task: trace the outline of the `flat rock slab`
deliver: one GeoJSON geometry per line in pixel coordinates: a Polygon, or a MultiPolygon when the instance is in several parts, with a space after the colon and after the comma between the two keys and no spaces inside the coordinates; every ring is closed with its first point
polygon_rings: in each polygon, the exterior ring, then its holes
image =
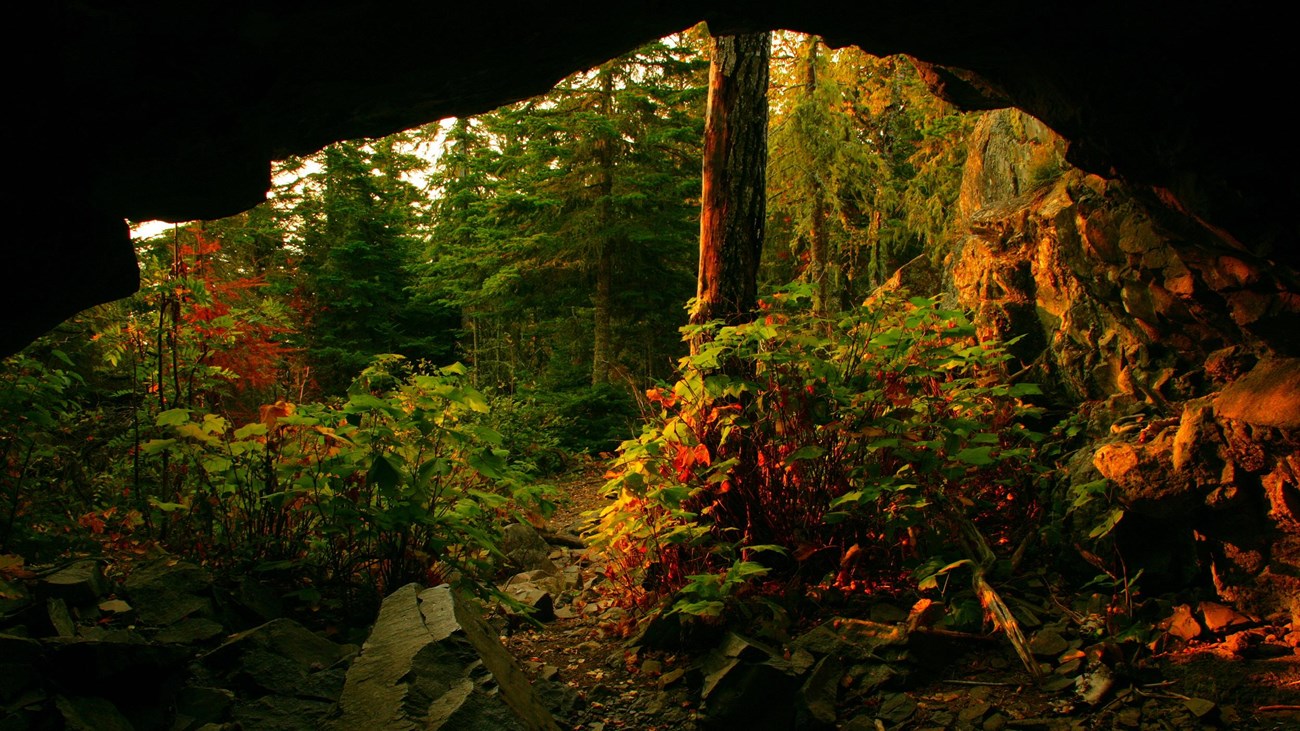
{"type": "Polygon", "coordinates": [[[1276,358],[1259,362],[1250,372],[1223,390],[1214,401],[1214,409],[1221,418],[1241,420],[1251,424],[1288,429],[1300,429],[1300,358],[1276,358]]]}
{"type": "Polygon", "coordinates": [[[224,673],[238,684],[259,694],[267,692],[278,695],[329,701],[337,698],[342,686],[342,669],[330,670],[356,650],[354,646],[339,645],[319,636],[290,619],[277,619],[253,629],[237,634],[203,657],[203,664],[224,673]]]}
{"type": "Polygon", "coordinates": [[[109,584],[98,561],[88,559],[75,562],[44,579],[41,586],[49,596],[62,599],[74,605],[92,603],[108,591],[109,584]]]}
{"type": "Polygon", "coordinates": [[[126,578],[125,587],[132,604],[136,608],[138,621],[146,625],[164,627],[175,624],[188,617],[211,616],[214,610],[210,597],[212,592],[212,576],[207,570],[197,565],[174,558],[160,558],[141,564],[126,578]]]}
{"type": "Polygon", "coordinates": [[[447,586],[424,590],[412,583],[397,590],[384,601],[372,633],[348,671],[336,718],[329,728],[338,731],[366,728],[375,731],[439,730],[456,731],[558,731],[558,726],[537,696],[522,671],[478,613],[476,607],[447,586]]]}

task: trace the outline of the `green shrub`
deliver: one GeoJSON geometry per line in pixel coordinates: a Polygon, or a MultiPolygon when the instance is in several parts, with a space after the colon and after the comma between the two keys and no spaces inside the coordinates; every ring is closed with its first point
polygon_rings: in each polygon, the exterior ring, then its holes
{"type": "Polygon", "coordinates": [[[17,546],[30,553],[42,539],[35,528],[50,528],[68,517],[59,479],[78,458],[71,440],[64,435],[82,410],[73,393],[83,378],[71,369],[72,363],[62,350],[48,349],[48,358],[37,357],[34,347],[4,360],[0,378],[0,554],[17,546]]]}
{"type": "Polygon", "coordinates": [[[457,579],[478,590],[491,572],[503,518],[510,513],[547,510],[543,489],[531,485],[509,463],[501,434],[481,422],[489,410],[486,398],[468,384],[465,368],[457,364],[426,373],[408,372],[399,356],[382,356],[361,374],[342,405],[276,403],[262,407],[259,421],[236,427],[220,416],[179,408],[160,413],[156,421],[170,436],[143,444],[143,453],[168,457],[186,479],[177,482],[170,499],[152,499],[156,519],[169,524],[171,542],[187,542],[206,555],[269,568],[296,568],[319,583],[372,586],[383,592],[412,580],[457,579]]]}
{"type": "Polygon", "coordinates": [[[624,442],[612,466],[608,489],[617,499],[603,514],[600,538],[615,558],[610,572],[634,600],[647,603],[683,588],[677,611],[716,616],[730,602],[755,588],[755,580],[791,595],[820,590],[848,591],[896,584],[899,576],[927,565],[922,581],[955,561],[983,565],[987,544],[1004,547],[1034,528],[1026,518],[1036,515],[1034,445],[1040,437],[1018,423],[1028,410],[1019,399],[1038,392],[1034,385],[1005,383],[1000,364],[1008,358],[1000,344],[976,342],[974,329],[961,312],[943,309],[931,299],[887,299],[829,320],[812,316],[802,295],[781,294],[766,303],[760,320],[729,328],[716,323],[684,329],[686,339],[704,344],[679,364],[679,380],[647,393],[659,410],[638,438],[624,442]]]}

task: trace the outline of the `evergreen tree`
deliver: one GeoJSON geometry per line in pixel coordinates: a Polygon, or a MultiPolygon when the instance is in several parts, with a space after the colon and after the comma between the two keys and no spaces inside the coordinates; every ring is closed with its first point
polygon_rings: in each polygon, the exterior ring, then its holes
{"type": "Polygon", "coordinates": [[[377,353],[398,353],[410,358],[444,362],[450,357],[447,311],[413,297],[409,289],[427,212],[424,195],[405,175],[422,169],[426,163],[403,148],[410,144],[403,135],[376,140],[340,142],[323,150],[319,159],[320,170],[306,177],[303,198],[294,209],[301,223],[297,244],[301,249],[299,293],[304,305],[306,341],[318,384],[327,393],[340,393],[377,353]]]}
{"type": "Polygon", "coordinates": [[[927,92],[906,57],[875,58],[853,48],[829,50],[815,37],[783,32],[777,36],[777,54],[773,62],[771,162],[769,168],[769,264],[765,272],[768,282],[779,285],[797,277],[814,285],[814,299],[822,312],[852,306],[899,267],[945,237],[953,219],[970,120],[927,92]]]}
{"type": "Polygon", "coordinates": [[[421,284],[429,296],[462,309],[465,349],[487,383],[510,390],[529,382],[556,388],[605,383],[624,373],[638,380],[664,374],[677,345],[675,312],[689,295],[694,247],[703,62],[690,37],[655,42],[592,70],[569,77],[547,95],[451,125],[433,179],[439,193],[429,259],[421,284]]]}

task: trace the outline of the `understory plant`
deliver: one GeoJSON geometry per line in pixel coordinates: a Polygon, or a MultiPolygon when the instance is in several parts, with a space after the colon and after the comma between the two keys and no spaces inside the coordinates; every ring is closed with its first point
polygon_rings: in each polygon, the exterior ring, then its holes
{"type": "MultiPolygon", "coordinates": [[[[942,308],[936,299],[885,296],[838,316],[816,317],[805,291],[789,291],[766,300],[756,321],[734,326],[712,323],[683,329],[696,351],[680,361],[678,380],[647,392],[654,409],[640,437],[624,442],[607,475],[612,503],[603,513],[598,536],[614,558],[610,572],[631,603],[646,606],[670,596],[669,611],[707,617],[756,604],[751,599],[832,591],[846,593],[898,588],[908,574],[927,585],[959,567],[971,570],[980,601],[997,601],[988,574],[1033,527],[1040,508],[1035,492],[1035,446],[1041,437],[1022,423],[1034,410],[1021,400],[1038,393],[1036,386],[1010,382],[1002,365],[1009,357],[1001,344],[977,341],[975,329],[960,311],[942,308]]],[[[1002,609],[985,605],[996,621],[1002,609]]]]}
{"type": "Polygon", "coordinates": [[[400,356],[380,356],[354,383],[345,402],[339,405],[276,403],[262,406],[259,420],[237,427],[221,416],[181,408],[161,412],[156,423],[168,433],[141,446],[146,455],[166,456],[182,478],[174,482],[168,498],[150,500],[156,519],[168,525],[167,541],[215,561],[230,560],[264,570],[285,569],[315,579],[312,587],[327,583],[369,587],[386,592],[406,582],[456,580],[481,591],[498,552],[499,527],[511,513],[548,510],[544,488],[532,485],[508,463],[500,434],[482,422],[489,406],[483,395],[469,385],[466,369],[458,364],[424,372],[407,368],[400,356]]]}
{"type": "Polygon", "coordinates": [[[49,349],[47,360],[25,352],[9,358],[0,374],[0,553],[8,551],[21,535],[30,540],[37,538],[30,526],[54,512],[47,503],[55,502],[56,488],[77,456],[69,439],[60,438],[81,410],[72,393],[83,380],[72,368],[68,356],[58,349],[49,349]]]}

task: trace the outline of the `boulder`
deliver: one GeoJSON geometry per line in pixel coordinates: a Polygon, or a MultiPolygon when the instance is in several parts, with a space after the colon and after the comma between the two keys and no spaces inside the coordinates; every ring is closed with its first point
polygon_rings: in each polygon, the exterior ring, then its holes
{"type": "Polygon", "coordinates": [[[352,654],[354,648],[332,642],[313,633],[292,620],[279,619],[235,635],[202,658],[204,665],[226,675],[238,686],[257,695],[266,693],[331,702],[338,697],[342,687],[343,674],[340,669],[330,673],[331,668],[352,654]]]}
{"type": "Polygon", "coordinates": [[[797,711],[802,722],[800,726],[810,728],[822,727],[832,728],[837,720],[836,707],[841,680],[844,675],[844,668],[840,661],[833,657],[825,657],[820,660],[799,690],[797,711]]]}
{"type": "Polygon", "coordinates": [[[1231,628],[1250,624],[1251,620],[1230,607],[1215,602],[1203,601],[1199,603],[1198,608],[1204,620],[1204,627],[1211,632],[1219,632],[1231,628]]]}
{"type": "Polygon", "coordinates": [[[166,644],[199,644],[214,640],[227,632],[221,624],[202,617],[185,619],[158,632],[154,637],[154,641],[166,644]]]}
{"type": "MultiPolygon", "coordinates": [[[[520,604],[530,618],[543,622],[551,621],[557,618],[554,597],[548,590],[530,582],[512,584],[504,587],[504,593],[520,604]]],[[[515,610],[507,605],[506,611],[509,616],[515,616],[515,610]]]]}
{"type": "Polygon", "coordinates": [[[1036,633],[1030,641],[1029,648],[1034,655],[1041,658],[1056,658],[1070,648],[1067,641],[1055,628],[1045,628],[1036,633]]]}
{"type": "Polygon", "coordinates": [[[163,557],[138,565],[125,581],[125,588],[132,604],[136,608],[138,621],[142,624],[163,627],[174,624],[188,617],[213,615],[214,609],[211,599],[212,581],[211,574],[200,566],[171,557],[163,557]]]}
{"type": "Polygon", "coordinates": [[[702,693],[704,715],[701,719],[701,729],[745,729],[749,731],[787,731],[807,727],[796,725],[796,695],[800,685],[799,679],[773,662],[746,662],[732,657],[706,675],[702,693]]]}
{"type": "Polygon", "coordinates": [[[1202,627],[1193,615],[1192,609],[1189,605],[1183,604],[1174,607],[1171,615],[1164,620],[1160,624],[1169,634],[1185,641],[1189,641],[1201,635],[1202,627]]]}
{"type": "Polygon", "coordinates": [[[109,584],[103,573],[99,561],[87,559],[75,562],[64,568],[46,577],[41,583],[42,590],[50,597],[64,600],[73,605],[90,604],[108,592],[109,584]]]}
{"type": "Polygon", "coordinates": [[[37,682],[36,666],[42,654],[42,645],[37,641],[29,638],[0,634],[0,703],[7,704],[22,694],[37,682]]]}
{"type": "Polygon", "coordinates": [[[76,698],[100,698],[131,722],[126,728],[161,728],[165,723],[166,709],[173,706],[175,696],[187,676],[188,652],[178,648],[148,644],[136,635],[123,633],[110,641],[80,639],[71,641],[59,640],[47,642],[40,667],[43,681],[60,690],[72,703],[65,712],[87,720],[85,728],[114,728],[108,718],[117,718],[99,701],[79,702],[76,698]]]}
{"type": "Polygon", "coordinates": [[[69,731],[134,731],[134,727],[109,700],[98,697],[70,697],[60,696],[55,700],[55,705],[62,718],[65,728],[69,731]]]}
{"type": "Polygon", "coordinates": [[[558,727],[517,664],[483,620],[474,604],[446,585],[422,591],[416,584],[402,587],[386,598],[370,636],[348,672],[337,715],[330,727],[336,731],[350,731],[363,728],[374,731],[418,729],[456,731],[499,730],[558,731],[558,727]]]}
{"type": "Polygon", "coordinates": [[[816,656],[831,656],[850,661],[880,660],[876,651],[888,647],[902,647],[908,643],[909,634],[903,626],[844,618],[834,618],[821,624],[791,642],[793,648],[805,650],[816,656]]]}
{"type": "Polygon", "coordinates": [[[1249,372],[1223,390],[1214,401],[1215,412],[1221,418],[1238,420],[1259,426],[1266,426],[1284,429],[1300,429],[1300,358],[1276,358],[1261,361],[1249,372]]]}
{"type": "Polygon", "coordinates": [[[64,600],[51,597],[47,602],[47,612],[49,621],[56,636],[68,638],[75,637],[77,633],[75,624],[70,612],[64,600]]]}
{"type": "Polygon", "coordinates": [[[190,731],[200,728],[207,724],[220,724],[230,720],[231,712],[235,702],[235,696],[230,690],[200,686],[191,686],[181,690],[176,699],[176,719],[174,728],[190,731]]]}
{"type": "Polygon", "coordinates": [[[506,569],[513,573],[541,570],[548,574],[556,574],[560,571],[549,558],[551,548],[532,525],[525,523],[514,523],[503,528],[500,547],[502,552],[506,557],[506,569]]]}
{"type": "MultiPolygon", "coordinates": [[[[262,731],[319,731],[334,709],[333,702],[283,696],[267,696],[238,704],[234,707],[233,716],[238,728],[262,731]]],[[[357,731],[378,727],[363,725],[354,727],[357,731]]],[[[206,727],[201,727],[196,731],[207,731],[206,727]]]]}
{"type": "Polygon", "coordinates": [[[759,641],[734,633],[727,633],[716,648],[700,661],[702,713],[701,729],[734,729],[810,730],[834,728],[836,720],[836,705],[845,667],[839,657],[829,655],[816,662],[804,648],[794,648],[788,655],[759,641]]]}

